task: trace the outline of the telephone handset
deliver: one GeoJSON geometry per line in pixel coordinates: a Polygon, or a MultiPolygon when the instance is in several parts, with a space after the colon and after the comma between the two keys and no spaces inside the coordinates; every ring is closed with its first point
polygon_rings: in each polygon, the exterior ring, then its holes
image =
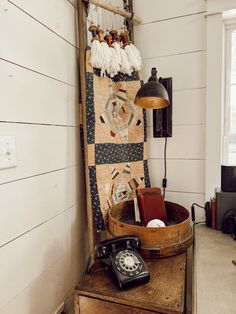
{"type": "Polygon", "coordinates": [[[137,285],[143,283],[148,282],[150,278],[149,272],[145,263],[140,255],[137,250],[140,248],[140,241],[138,237],[134,236],[122,236],[109,239],[101,242],[97,249],[97,258],[107,265],[108,265],[112,275],[113,279],[120,289],[126,289],[137,285]]]}

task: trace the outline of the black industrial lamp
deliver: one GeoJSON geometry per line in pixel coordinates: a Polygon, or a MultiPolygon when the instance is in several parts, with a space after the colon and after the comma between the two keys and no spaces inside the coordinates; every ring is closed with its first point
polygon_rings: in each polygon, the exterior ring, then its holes
{"type": "Polygon", "coordinates": [[[147,83],[143,84],[138,91],[135,99],[134,103],[139,106],[146,109],[159,109],[167,107],[170,103],[168,94],[165,88],[161,83],[157,77],[157,72],[156,68],[152,68],[151,73],[151,75],[147,83]]]}

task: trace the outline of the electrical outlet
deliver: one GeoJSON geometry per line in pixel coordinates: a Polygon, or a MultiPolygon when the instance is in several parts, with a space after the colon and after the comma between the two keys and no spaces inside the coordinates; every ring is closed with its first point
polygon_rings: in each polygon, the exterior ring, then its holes
{"type": "Polygon", "coordinates": [[[16,149],[15,138],[12,136],[0,136],[0,169],[5,169],[15,167],[17,166],[16,153],[16,149]]]}
{"type": "Polygon", "coordinates": [[[61,314],[62,312],[65,313],[63,312],[65,309],[65,304],[63,301],[55,311],[53,314],[61,314]]]}

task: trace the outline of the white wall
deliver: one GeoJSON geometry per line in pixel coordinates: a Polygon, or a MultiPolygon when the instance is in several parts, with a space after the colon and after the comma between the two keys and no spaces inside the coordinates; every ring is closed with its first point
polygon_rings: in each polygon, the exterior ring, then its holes
{"type": "Polygon", "coordinates": [[[231,0],[207,0],[207,18],[206,16],[207,23],[207,102],[206,119],[207,123],[206,134],[206,195],[210,195],[215,187],[220,187],[221,183],[221,171],[220,166],[223,162],[223,153],[222,155],[223,147],[222,143],[224,140],[223,135],[225,103],[225,93],[224,88],[225,80],[225,73],[224,69],[225,55],[224,43],[225,39],[225,30],[224,19],[231,18],[235,18],[236,14],[236,2],[231,0]]]}
{"type": "Polygon", "coordinates": [[[16,141],[17,167],[0,170],[0,314],[43,314],[52,313],[74,287],[83,271],[86,254],[86,226],[83,173],[80,149],[78,120],[77,73],[75,22],[76,10],[71,1],[65,0],[10,0],[0,0],[0,114],[0,135],[13,135],[16,141]]]}
{"type": "Polygon", "coordinates": [[[229,10],[234,9],[236,8],[236,5],[235,0],[207,0],[207,9],[208,13],[216,12],[221,13],[221,12],[229,10]]]}
{"type": "MultiPolygon", "coordinates": [[[[144,80],[148,79],[152,67],[156,67],[160,77],[173,77],[173,137],[168,139],[167,148],[167,182],[166,199],[183,205],[189,209],[193,201],[203,205],[205,201],[205,150],[206,74],[206,20],[204,16],[206,9],[206,0],[184,0],[180,1],[166,0],[150,0],[147,5],[143,5],[143,1],[135,0],[135,13],[143,18],[143,23],[135,27],[135,42],[141,52],[144,63],[144,80]]],[[[148,114],[149,169],[153,186],[161,186],[164,173],[163,153],[164,147],[164,139],[153,138],[152,131],[152,114],[151,109],[148,114]]],[[[199,211],[201,217],[203,213],[199,211]]]]}

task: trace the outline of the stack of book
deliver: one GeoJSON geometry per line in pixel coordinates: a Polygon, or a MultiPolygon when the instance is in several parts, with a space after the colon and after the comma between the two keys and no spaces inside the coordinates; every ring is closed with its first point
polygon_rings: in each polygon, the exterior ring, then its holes
{"type": "Polygon", "coordinates": [[[211,215],[211,219],[212,225],[211,227],[214,229],[216,229],[216,198],[214,197],[212,198],[210,198],[211,215]]]}
{"type": "Polygon", "coordinates": [[[161,194],[161,189],[157,187],[155,188],[149,188],[137,189],[136,191],[141,222],[142,226],[146,226],[150,220],[157,219],[162,220],[166,225],[167,221],[167,218],[165,204],[163,196],[161,194]]]}
{"type": "Polygon", "coordinates": [[[206,221],[206,225],[211,228],[216,229],[216,215],[217,217],[216,208],[216,198],[214,197],[209,199],[211,200],[205,203],[205,211],[206,221]]]}

